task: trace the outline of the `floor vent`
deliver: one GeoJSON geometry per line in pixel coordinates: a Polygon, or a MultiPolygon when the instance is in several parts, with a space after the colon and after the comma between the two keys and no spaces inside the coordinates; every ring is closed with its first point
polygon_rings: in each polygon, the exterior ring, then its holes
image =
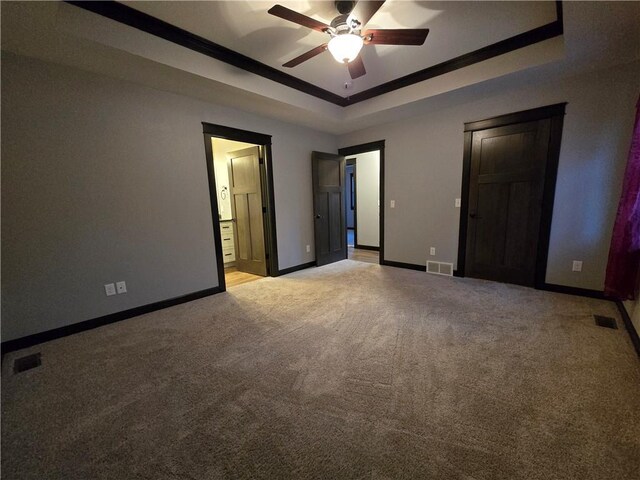
{"type": "Polygon", "coordinates": [[[19,358],[14,361],[14,372],[15,374],[29,370],[37,367],[41,365],[41,353],[36,353],[19,358]]]}
{"type": "Polygon", "coordinates": [[[618,328],[616,320],[614,319],[615,318],[598,315],[594,315],[594,317],[596,325],[607,328],[616,329],[618,328]]]}
{"type": "Polygon", "coordinates": [[[453,264],[444,262],[427,261],[426,265],[426,269],[427,273],[429,273],[449,276],[453,276],[453,264]]]}

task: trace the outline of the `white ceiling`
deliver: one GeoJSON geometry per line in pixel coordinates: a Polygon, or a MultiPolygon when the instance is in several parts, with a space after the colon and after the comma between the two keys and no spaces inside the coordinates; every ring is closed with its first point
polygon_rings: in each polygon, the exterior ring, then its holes
{"type": "MultiPolygon", "coordinates": [[[[416,114],[449,92],[472,87],[474,92],[491,91],[493,84],[505,88],[521,81],[524,75],[545,80],[640,59],[640,2],[564,2],[564,35],[343,108],[93,13],[61,2],[1,2],[2,50],[71,66],[283,120],[334,133],[342,133],[416,114]]],[[[423,47],[366,46],[365,58],[368,74],[355,81],[351,93],[428,66],[553,20],[556,2],[407,2],[388,0],[369,25],[388,28],[425,26],[432,29],[423,47]]],[[[294,69],[283,69],[280,64],[324,41],[322,33],[309,31],[266,13],[275,2],[131,2],[133,7],[307,81],[344,95],[344,81],[349,78],[342,67],[326,53],[294,69]]],[[[328,23],[333,15],[333,2],[280,2],[291,8],[328,23]]]]}

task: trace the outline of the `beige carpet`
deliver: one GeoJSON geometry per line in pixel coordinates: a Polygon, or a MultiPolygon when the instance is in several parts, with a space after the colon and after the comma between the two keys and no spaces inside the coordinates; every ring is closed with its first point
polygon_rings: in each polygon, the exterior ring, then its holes
{"type": "Polygon", "coordinates": [[[454,279],[348,260],[274,279],[268,278],[233,288],[228,292],[31,348],[42,353],[42,367],[15,375],[11,373],[12,360],[26,351],[8,355],[2,367],[2,479],[184,479],[249,478],[289,479],[638,479],[640,470],[640,364],[623,327],[616,331],[594,326],[593,313],[619,317],[612,303],[469,279],[454,279]]]}

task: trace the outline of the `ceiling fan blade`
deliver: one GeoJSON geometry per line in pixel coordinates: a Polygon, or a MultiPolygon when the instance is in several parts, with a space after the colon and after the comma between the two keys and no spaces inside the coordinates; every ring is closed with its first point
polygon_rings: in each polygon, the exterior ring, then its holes
{"type": "Polygon", "coordinates": [[[310,59],[323,52],[327,49],[327,44],[325,43],[287,62],[282,66],[287,67],[294,67],[310,59]]]}
{"type": "Polygon", "coordinates": [[[268,13],[281,18],[317,31],[324,32],[330,26],[305,15],[299,13],[280,5],[276,5],[267,11],[268,13]]]}
{"type": "Polygon", "coordinates": [[[364,32],[363,35],[367,44],[402,45],[423,45],[429,32],[429,29],[372,29],[364,32]]]}
{"type": "Polygon", "coordinates": [[[354,79],[358,78],[366,74],[366,72],[363,61],[361,55],[358,55],[354,60],[348,63],[348,68],[351,78],[354,79]]]}
{"type": "Polygon", "coordinates": [[[350,15],[359,21],[362,27],[364,27],[385,2],[384,0],[380,1],[369,1],[363,0],[357,2],[352,11],[350,15]]]}

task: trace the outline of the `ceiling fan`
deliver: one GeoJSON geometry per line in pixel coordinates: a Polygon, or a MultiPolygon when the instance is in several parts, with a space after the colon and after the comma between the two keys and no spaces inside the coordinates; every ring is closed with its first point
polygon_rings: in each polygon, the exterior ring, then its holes
{"type": "Polygon", "coordinates": [[[360,53],[363,46],[368,44],[389,45],[423,45],[430,29],[373,29],[363,30],[365,26],[385,2],[384,1],[334,1],[339,14],[329,25],[280,5],[273,6],[267,13],[308,28],[325,33],[331,37],[329,41],[283,64],[284,67],[294,67],[328,50],[338,62],[347,64],[352,79],[364,76],[366,72],[360,53]]]}

